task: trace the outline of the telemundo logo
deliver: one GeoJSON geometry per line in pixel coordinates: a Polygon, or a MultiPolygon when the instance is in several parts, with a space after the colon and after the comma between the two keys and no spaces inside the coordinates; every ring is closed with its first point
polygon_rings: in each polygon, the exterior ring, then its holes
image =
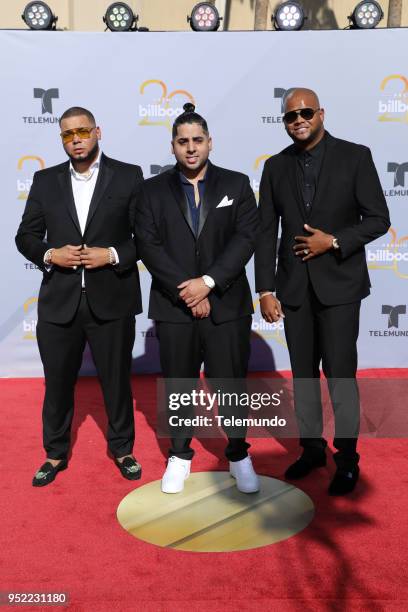
{"type": "Polygon", "coordinates": [[[382,304],[381,309],[381,314],[387,316],[387,329],[383,329],[369,330],[368,332],[371,337],[391,338],[400,337],[408,337],[408,329],[400,329],[400,320],[403,315],[406,315],[407,309],[406,304],[393,305],[387,304],[382,304]]]}
{"type": "Polygon", "coordinates": [[[23,116],[22,119],[25,124],[54,124],[59,122],[59,117],[53,115],[53,100],[59,99],[59,88],[54,88],[46,89],[35,87],[33,90],[33,98],[40,101],[41,115],[39,116],[23,116]]]}

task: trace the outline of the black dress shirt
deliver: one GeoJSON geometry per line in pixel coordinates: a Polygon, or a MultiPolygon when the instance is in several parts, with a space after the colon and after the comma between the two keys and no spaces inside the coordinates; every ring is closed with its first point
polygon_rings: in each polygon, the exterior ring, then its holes
{"type": "Polygon", "coordinates": [[[309,215],[311,211],[318,184],[319,176],[326,148],[325,137],[315,146],[311,149],[306,151],[299,148],[297,151],[297,171],[298,183],[307,215],[309,215]]]}
{"type": "Polygon", "coordinates": [[[200,180],[198,181],[199,201],[197,205],[195,199],[195,193],[194,186],[180,171],[179,173],[181,182],[184,193],[189,205],[195,235],[197,236],[199,224],[200,214],[200,206],[204,196],[205,188],[205,176],[200,180]]]}

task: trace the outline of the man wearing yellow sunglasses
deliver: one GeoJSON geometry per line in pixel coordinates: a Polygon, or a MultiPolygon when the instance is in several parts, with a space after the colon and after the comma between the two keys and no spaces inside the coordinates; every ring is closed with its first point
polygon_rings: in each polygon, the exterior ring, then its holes
{"type": "Polygon", "coordinates": [[[135,334],[135,317],[142,309],[135,242],[132,231],[137,188],[143,178],[141,168],[108,158],[100,150],[101,131],[89,110],[73,106],[62,115],[60,122],[62,144],[69,160],[64,163],[36,172],[16,239],[18,250],[42,270],[43,275],[38,304],[37,338],[45,375],[45,395],[43,407],[43,441],[47,459],[34,476],[33,486],[45,486],[54,480],[58,472],[66,468],[70,444],[70,435],[74,406],[74,389],[86,342],[90,347],[101,384],[108,418],[107,436],[108,446],[122,475],[131,481],[140,478],[142,468],[132,455],[134,439],[134,421],[130,374],[132,350],[135,334]]]}

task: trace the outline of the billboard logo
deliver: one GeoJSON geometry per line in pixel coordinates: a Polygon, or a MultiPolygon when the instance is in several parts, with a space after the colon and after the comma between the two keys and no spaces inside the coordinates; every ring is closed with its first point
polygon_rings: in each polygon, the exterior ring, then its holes
{"type": "Polygon", "coordinates": [[[382,305],[382,314],[388,315],[388,328],[394,327],[399,329],[399,315],[406,314],[406,305],[391,306],[389,305],[382,305]]]}
{"type": "Polygon", "coordinates": [[[45,164],[44,160],[40,157],[35,155],[25,155],[19,159],[17,165],[17,169],[21,172],[25,173],[17,178],[17,199],[25,201],[27,199],[32,183],[34,171],[40,169],[45,169],[45,164]],[[27,164],[30,171],[29,175],[25,174],[27,164]],[[35,170],[33,170],[33,166],[31,162],[35,163],[35,170]]]}
{"type": "Polygon", "coordinates": [[[41,116],[22,116],[24,124],[54,124],[59,122],[59,117],[53,116],[53,100],[59,99],[59,89],[55,88],[45,89],[37,87],[33,89],[33,98],[36,100],[40,100],[41,106],[41,116]]]}
{"type": "Polygon", "coordinates": [[[279,101],[280,105],[280,114],[272,115],[267,115],[261,116],[262,123],[267,124],[279,124],[283,122],[282,113],[283,115],[283,107],[284,97],[286,93],[287,89],[280,87],[274,87],[274,99],[279,101]]]}
{"type": "Polygon", "coordinates": [[[195,105],[195,100],[191,93],[183,89],[172,90],[169,94],[167,85],[163,81],[156,79],[150,79],[142,83],[140,87],[140,93],[143,97],[143,103],[139,103],[138,109],[138,113],[140,120],[138,125],[145,126],[164,126],[171,132],[172,124],[177,116],[183,113],[183,104],[189,101],[195,105]]]}
{"type": "Polygon", "coordinates": [[[369,269],[389,271],[393,273],[399,278],[404,279],[408,279],[408,235],[398,239],[396,230],[392,227],[388,231],[391,237],[389,244],[380,244],[380,248],[366,247],[366,257],[369,269]],[[407,273],[401,270],[401,266],[406,269],[407,273]]]}
{"type": "Polygon", "coordinates": [[[287,348],[284,332],[284,325],[282,320],[273,323],[269,323],[264,320],[259,310],[259,299],[256,299],[253,304],[255,312],[252,321],[251,330],[259,336],[267,340],[275,340],[279,344],[287,348]]]}
{"type": "Polygon", "coordinates": [[[384,78],[380,85],[381,96],[378,101],[378,121],[383,122],[403,122],[408,123],[408,80],[405,76],[398,74],[393,74],[384,78]]]}
{"type": "Polygon", "coordinates": [[[262,154],[256,158],[252,169],[256,172],[256,175],[251,178],[251,186],[254,192],[257,202],[259,199],[260,177],[263,169],[264,163],[268,158],[272,156],[271,154],[262,154]]]}
{"type": "Polygon", "coordinates": [[[38,302],[38,297],[31,297],[25,301],[23,305],[24,314],[23,325],[23,340],[36,340],[36,335],[37,319],[28,317],[30,311],[32,311],[32,306],[38,302]]]}

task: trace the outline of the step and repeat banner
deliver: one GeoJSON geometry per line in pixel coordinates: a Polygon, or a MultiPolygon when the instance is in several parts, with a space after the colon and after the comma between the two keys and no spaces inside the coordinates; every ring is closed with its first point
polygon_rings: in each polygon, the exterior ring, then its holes
{"type": "MultiPolygon", "coordinates": [[[[145,178],[160,173],[175,162],[170,150],[171,126],[186,100],[196,103],[197,111],[207,118],[214,144],[212,160],[215,164],[247,173],[257,196],[264,160],[290,144],[282,122],[282,97],[287,87],[304,86],[315,89],[326,112],[326,128],[335,136],[370,146],[390,209],[392,224],[389,234],[366,247],[372,285],[372,295],[363,302],[359,343],[359,368],[407,367],[408,313],[408,62],[407,58],[408,30],[203,33],[92,33],[0,31],[1,117],[2,145],[0,149],[2,219],[0,234],[2,270],[2,291],[0,305],[0,377],[43,376],[36,342],[37,298],[42,273],[16,251],[14,239],[35,171],[66,160],[60,141],[58,119],[69,106],[80,105],[92,110],[102,131],[102,150],[113,158],[142,165],[145,178]]],[[[289,369],[289,361],[282,323],[271,325],[263,322],[254,292],[253,342],[251,362],[252,370],[289,369]]],[[[140,263],[145,313],[137,317],[134,372],[154,372],[159,370],[157,342],[153,323],[146,317],[151,276],[140,263]]],[[[94,373],[91,357],[86,353],[81,373],[94,373]]],[[[247,267],[253,285],[253,261],[247,267]]]]}

